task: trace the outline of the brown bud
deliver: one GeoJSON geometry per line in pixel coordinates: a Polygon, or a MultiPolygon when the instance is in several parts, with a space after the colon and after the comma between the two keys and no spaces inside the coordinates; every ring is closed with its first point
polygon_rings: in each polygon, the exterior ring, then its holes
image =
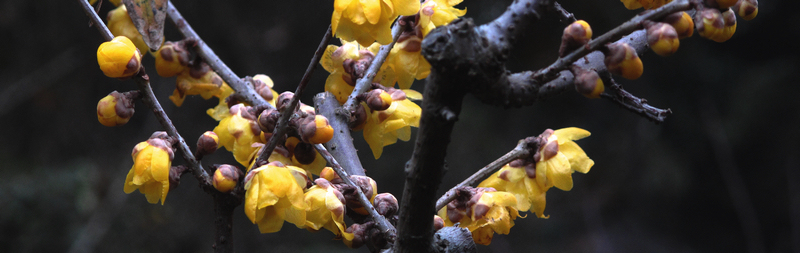
{"type": "Polygon", "coordinates": [[[599,76],[596,71],[592,70],[588,70],[576,66],[572,70],[575,77],[575,81],[574,82],[576,90],[581,94],[588,98],[599,98],[600,94],[604,92],[604,84],[602,80],[599,76]]]}
{"type": "Polygon", "coordinates": [[[276,126],[280,116],[280,114],[277,110],[269,108],[271,109],[266,109],[262,111],[258,118],[257,123],[258,127],[265,133],[272,133],[276,126]]]}
{"type": "Polygon", "coordinates": [[[273,92],[271,88],[272,88],[274,84],[272,80],[268,75],[259,74],[252,77],[253,82],[252,83],[255,91],[263,98],[267,101],[273,100],[274,96],[273,92]]]}
{"type": "Polygon", "coordinates": [[[397,199],[390,193],[382,193],[375,196],[374,202],[374,206],[377,212],[382,215],[386,216],[390,216],[396,213],[399,207],[397,199]]]}
{"type": "Polygon", "coordinates": [[[640,77],[643,72],[643,65],[634,48],[627,43],[614,43],[607,46],[607,50],[604,62],[608,69],[612,74],[619,75],[630,80],[634,80],[640,77]]]}
{"type": "Polygon", "coordinates": [[[693,35],[694,27],[694,23],[691,17],[688,13],[684,12],[677,12],[669,15],[662,20],[662,21],[671,25],[675,30],[678,35],[679,39],[682,39],[690,37],[693,35]]]}
{"type": "Polygon", "coordinates": [[[351,111],[351,120],[352,121],[348,122],[348,126],[351,130],[355,131],[363,129],[365,123],[367,118],[367,115],[366,110],[363,103],[359,103],[354,111],[351,111]]]}
{"type": "Polygon", "coordinates": [[[562,42],[559,51],[559,56],[562,57],[580,47],[588,43],[591,39],[592,35],[592,31],[589,25],[586,21],[582,20],[577,20],[565,28],[562,37],[562,42]]]}
{"type": "Polygon", "coordinates": [[[173,166],[170,168],[169,175],[170,191],[173,190],[179,186],[180,182],[180,178],[184,172],[188,169],[186,166],[182,165],[177,165],[179,166],[173,166]]]}
{"type": "Polygon", "coordinates": [[[745,20],[751,20],[757,16],[758,12],[758,0],[740,0],[733,8],[737,13],[741,17],[745,20]]]}
{"type": "Polygon", "coordinates": [[[201,155],[207,155],[212,153],[216,151],[218,147],[219,138],[215,132],[211,131],[205,131],[199,138],[197,142],[197,153],[201,155]]]}
{"type": "Polygon", "coordinates": [[[677,50],[680,43],[678,34],[675,28],[670,25],[665,23],[658,22],[656,23],[647,23],[652,25],[647,26],[647,41],[653,51],[660,56],[668,56],[674,54],[677,50]]]}
{"type": "Polygon", "coordinates": [[[294,158],[300,163],[306,165],[313,163],[316,158],[317,154],[312,144],[300,142],[301,143],[297,143],[293,150],[294,158]]]}
{"type": "Polygon", "coordinates": [[[276,103],[276,108],[281,112],[285,109],[283,108],[290,106],[289,103],[292,99],[294,97],[294,93],[292,92],[287,91],[280,94],[276,103]]]}
{"type": "Polygon", "coordinates": [[[434,223],[433,221],[434,227],[434,231],[438,231],[440,229],[444,227],[444,221],[440,216],[436,215],[434,215],[434,223]]]}
{"type": "Polygon", "coordinates": [[[393,100],[391,95],[385,91],[380,89],[373,89],[365,94],[365,101],[368,107],[373,110],[380,111],[386,110],[390,107],[393,100]]]}
{"type": "Polygon", "coordinates": [[[355,223],[348,227],[344,232],[350,233],[354,236],[352,240],[344,240],[344,242],[348,247],[353,248],[358,248],[364,245],[364,243],[367,239],[367,230],[371,227],[367,224],[361,224],[355,223]]]}

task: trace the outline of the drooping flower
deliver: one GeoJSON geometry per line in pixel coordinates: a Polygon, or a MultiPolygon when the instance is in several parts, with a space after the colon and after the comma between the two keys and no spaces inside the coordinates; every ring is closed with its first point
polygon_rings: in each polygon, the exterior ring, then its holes
{"type": "Polygon", "coordinates": [[[478,185],[478,187],[493,188],[499,191],[504,191],[513,194],[517,200],[516,208],[520,211],[530,211],[540,218],[548,218],[543,213],[546,203],[546,192],[549,188],[542,188],[535,180],[535,164],[529,164],[522,167],[513,167],[509,165],[505,166],[478,185]],[[532,177],[527,175],[533,175],[532,177]]]}
{"type": "Polygon", "coordinates": [[[249,168],[251,164],[252,159],[259,147],[252,145],[258,142],[263,143],[260,138],[262,134],[260,129],[255,121],[255,116],[248,112],[247,107],[242,104],[238,104],[231,107],[229,111],[230,115],[223,118],[213,130],[217,135],[219,139],[219,144],[232,153],[237,161],[244,166],[249,168]]]}
{"type": "Polygon", "coordinates": [[[304,198],[307,206],[306,213],[306,220],[305,225],[308,230],[317,231],[323,228],[327,229],[335,234],[339,238],[343,237],[346,240],[352,240],[354,234],[345,232],[346,228],[343,218],[345,213],[344,197],[337,189],[333,187],[329,181],[323,178],[319,178],[314,182],[317,183],[306,191],[304,198]]]}
{"type": "Polygon", "coordinates": [[[163,205],[170,187],[169,180],[169,174],[172,160],[174,156],[172,148],[172,143],[168,140],[166,132],[155,132],[147,141],[141,142],[135,146],[132,152],[132,156],[134,163],[126,178],[124,186],[124,192],[128,194],[137,189],[146,196],[148,202],[154,204],[160,200],[163,205]]]}
{"type": "Polygon", "coordinates": [[[462,10],[455,8],[454,6],[459,4],[464,0],[426,0],[422,5],[420,11],[420,23],[425,35],[433,28],[448,24],[453,21],[453,20],[466,14],[466,8],[462,10]]]}
{"type": "Polygon", "coordinates": [[[173,93],[169,98],[175,105],[180,107],[187,95],[201,95],[204,99],[208,99],[222,92],[222,87],[224,83],[217,73],[211,70],[207,64],[203,63],[198,66],[193,66],[186,69],[177,76],[176,81],[176,88],[173,93]]]}
{"type": "MultiPolygon", "coordinates": [[[[411,132],[411,127],[419,127],[419,121],[421,113],[421,108],[415,103],[411,101],[405,96],[393,96],[393,101],[388,109],[381,111],[367,109],[367,117],[363,129],[364,138],[369,145],[375,158],[378,159],[381,155],[384,147],[396,143],[398,139],[405,141],[410,140],[411,132]]],[[[418,92],[411,90],[404,90],[400,93],[413,94],[413,97],[421,97],[418,92]]]]}
{"type": "Polygon", "coordinates": [[[590,132],[576,127],[570,127],[559,129],[554,131],[547,129],[544,134],[552,132],[547,139],[547,143],[540,148],[539,153],[539,158],[536,162],[535,175],[537,183],[545,189],[554,186],[562,190],[567,191],[571,190],[573,186],[572,178],[571,174],[576,171],[582,173],[588,173],[594,163],[578,145],[574,141],[590,136],[590,132]]]}
{"type": "Polygon", "coordinates": [[[390,27],[394,20],[400,15],[413,15],[419,11],[420,5],[419,1],[412,0],[334,0],[334,11],[332,15],[331,22],[332,32],[338,37],[348,41],[355,41],[364,46],[368,46],[377,40],[381,45],[389,44],[392,40],[390,27]]]}
{"type": "Polygon", "coordinates": [[[505,192],[497,191],[491,188],[476,188],[463,191],[460,194],[466,195],[451,202],[445,207],[438,211],[438,215],[444,219],[445,226],[454,226],[454,224],[459,223],[459,227],[467,228],[472,233],[474,242],[484,245],[489,245],[493,237],[494,233],[507,234],[510,232],[510,228],[514,226],[514,221],[517,217],[521,217],[516,209],[517,201],[513,194],[505,192]]]}
{"type": "Polygon", "coordinates": [[[299,228],[303,228],[306,221],[306,212],[307,206],[305,202],[303,193],[306,186],[308,178],[302,169],[292,166],[287,166],[277,162],[273,162],[253,170],[248,175],[245,186],[246,190],[244,208],[245,213],[252,223],[257,224],[261,233],[270,233],[279,231],[283,225],[284,221],[294,224],[299,228]]]}

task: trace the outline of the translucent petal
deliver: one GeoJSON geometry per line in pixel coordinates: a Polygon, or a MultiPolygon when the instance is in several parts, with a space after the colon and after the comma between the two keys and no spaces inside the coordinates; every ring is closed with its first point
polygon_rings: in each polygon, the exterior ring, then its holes
{"type": "Polygon", "coordinates": [[[554,131],[554,135],[558,136],[558,144],[560,145],[567,141],[579,140],[586,137],[590,136],[590,132],[580,128],[573,127],[564,128],[560,129],[554,131]]]}
{"type": "Polygon", "coordinates": [[[381,0],[359,0],[362,8],[364,12],[364,15],[369,23],[374,24],[378,22],[381,17],[382,10],[381,9],[381,0]]]}
{"type": "Polygon", "coordinates": [[[262,233],[271,233],[280,231],[284,222],[277,213],[275,209],[271,207],[266,207],[264,213],[263,217],[258,222],[259,231],[262,233]]]}
{"type": "Polygon", "coordinates": [[[414,15],[419,11],[420,7],[420,1],[416,0],[393,0],[395,12],[396,13],[394,14],[407,16],[414,15]]]}
{"type": "Polygon", "coordinates": [[[547,168],[547,174],[548,180],[552,181],[553,185],[558,188],[565,191],[570,191],[573,186],[572,176],[571,178],[572,171],[570,166],[569,161],[562,153],[558,153],[557,155],[552,158],[545,161],[547,168]]]}
{"type": "Polygon", "coordinates": [[[259,179],[257,177],[253,177],[253,178],[249,183],[250,187],[246,190],[244,208],[245,213],[252,223],[256,223],[256,211],[258,204],[260,189],[258,182],[259,179]]]}
{"type": "Polygon", "coordinates": [[[167,151],[153,146],[153,150],[150,170],[154,180],[162,182],[169,180],[169,172],[171,164],[167,151]]]}
{"type": "Polygon", "coordinates": [[[124,189],[123,189],[126,194],[129,194],[139,188],[138,185],[133,184],[132,181],[134,174],[134,169],[133,166],[127,175],[126,178],[124,185],[124,189]]]}
{"type": "Polygon", "coordinates": [[[588,173],[591,168],[594,164],[594,161],[588,157],[584,151],[575,143],[571,141],[568,141],[563,144],[559,145],[559,152],[563,153],[566,156],[570,163],[571,169],[583,173],[588,173]]]}

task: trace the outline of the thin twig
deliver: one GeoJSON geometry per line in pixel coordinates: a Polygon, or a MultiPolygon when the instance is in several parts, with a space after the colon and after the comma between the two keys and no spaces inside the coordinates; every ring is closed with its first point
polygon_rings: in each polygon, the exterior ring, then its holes
{"type": "MultiPolygon", "coordinates": [[[[345,104],[343,106],[344,112],[348,117],[352,109],[353,111],[358,103],[357,96],[367,91],[371,85],[374,79],[388,55],[400,36],[402,27],[397,21],[392,30],[392,35],[393,39],[390,44],[381,46],[379,51],[373,59],[368,69],[364,74],[363,77],[357,80],[354,90],[349,96],[345,104]]],[[[397,19],[400,20],[402,16],[397,19]]]]}
{"type": "Polygon", "coordinates": [[[609,85],[609,92],[603,93],[602,92],[601,97],[615,102],[624,108],[650,120],[658,124],[663,123],[668,115],[672,114],[672,112],[668,107],[666,110],[654,107],[648,104],[646,99],[639,98],[625,90],[617,83],[614,80],[608,72],[605,73],[601,75],[605,76],[603,79],[608,81],[609,85]]]}
{"type": "Polygon", "coordinates": [[[568,25],[571,24],[577,20],[573,14],[565,10],[558,2],[554,2],[551,11],[552,11],[558,15],[560,21],[563,23],[568,25]]]}
{"type": "Polygon", "coordinates": [[[288,121],[293,114],[299,103],[300,98],[308,83],[326,48],[328,43],[332,37],[332,30],[330,24],[325,34],[319,44],[308,66],[306,71],[297,87],[288,107],[284,107],[282,111],[280,111],[281,115],[276,125],[269,142],[261,151],[255,162],[257,165],[261,161],[266,161],[272,153],[272,152],[279,142],[279,141],[283,141],[283,136],[285,135],[288,128],[288,121]]]}
{"type": "Polygon", "coordinates": [[[692,3],[688,0],[675,0],[655,10],[643,13],[637,16],[591,41],[584,47],[582,47],[563,57],[558,59],[549,66],[536,72],[532,78],[542,84],[546,83],[556,78],[559,72],[566,69],[575,62],[588,54],[605,46],[605,45],[637,30],[642,29],[642,23],[646,20],[658,20],[663,18],[672,13],[680,11],[684,11],[692,8],[692,3]]]}
{"type": "Polygon", "coordinates": [[[331,166],[336,173],[337,173],[344,183],[355,188],[359,201],[365,209],[366,209],[377,225],[387,241],[391,243],[395,241],[396,235],[396,230],[388,220],[377,212],[367,196],[362,192],[361,188],[354,184],[350,178],[349,174],[342,168],[336,160],[327,150],[322,144],[315,144],[314,147],[320,154],[331,166]]]}
{"type": "Polygon", "coordinates": [[[257,107],[264,107],[271,108],[272,106],[254,91],[252,84],[236,75],[214,52],[200,37],[178,11],[170,0],[167,7],[167,12],[170,19],[180,31],[185,38],[194,38],[197,43],[197,51],[200,57],[228,84],[234,89],[244,102],[257,107]]]}
{"type": "Polygon", "coordinates": [[[435,210],[439,210],[456,198],[456,193],[457,189],[466,186],[473,186],[486,178],[510,162],[517,159],[531,155],[531,151],[538,149],[535,141],[535,137],[530,137],[519,141],[516,147],[501,157],[487,165],[473,174],[468,178],[447,191],[444,195],[437,200],[435,210]]]}
{"type": "MultiPolygon", "coordinates": [[[[137,75],[132,77],[144,94],[142,101],[151,109],[158,120],[169,135],[177,139],[178,148],[181,152],[185,161],[190,164],[190,169],[197,179],[202,188],[211,187],[211,179],[200,163],[195,158],[193,154],[183,138],[178,132],[156,98],[150,86],[149,79],[143,67],[137,75]]],[[[91,6],[86,0],[78,0],[86,13],[92,20],[98,28],[105,39],[110,41],[114,37],[111,33],[91,6]]]]}

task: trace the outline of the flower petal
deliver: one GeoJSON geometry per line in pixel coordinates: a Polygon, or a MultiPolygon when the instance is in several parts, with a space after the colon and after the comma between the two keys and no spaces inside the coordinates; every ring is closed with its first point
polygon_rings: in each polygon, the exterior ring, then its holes
{"type": "Polygon", "coordinates": [[[580,128],[574,127],[570,127],[566,128],[559,129],[554,131],[554,135],[558,137],[558,144],[560,145],[567,141],[572,141],[581,139],[590,136],[590,132],[586,130],[580,128]]]}

